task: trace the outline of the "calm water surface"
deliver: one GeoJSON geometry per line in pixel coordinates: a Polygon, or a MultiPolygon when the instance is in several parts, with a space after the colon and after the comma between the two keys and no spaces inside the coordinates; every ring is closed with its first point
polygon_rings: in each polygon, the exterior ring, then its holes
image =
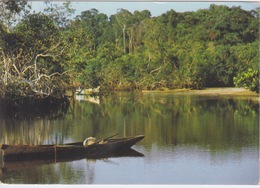
{"type": "Polygon", "coordinates": [[[127,136],[143,134],[147,137],[132,148],[145,156],[141,157],[128,156],[107,158],[95,160],[83,159],[64,162],[19,162],[7,163],[0,160],[0,181],[5,183],[26,184],[243,184],[256,185],[259,180],[259,105],[248,98],[238,97],[213,97],[173,94],[141,94],[119,93],[99,100],[82,98],[73,102],[65,114],[56,116],[54,112],[49,116],[42,116],[27,118],[12,118],[0,115],[0,143],[13,144],[56,144],[83,140],[87,137],[92,136],[103,138],[117,133],[121,136],[127,136]]]}

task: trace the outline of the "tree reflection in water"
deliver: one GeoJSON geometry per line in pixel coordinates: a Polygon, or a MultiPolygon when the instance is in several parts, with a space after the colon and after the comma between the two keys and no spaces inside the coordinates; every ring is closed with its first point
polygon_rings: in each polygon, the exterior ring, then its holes
{"type": "MultiPolygon", "coordinates": [[[[74,102],[63,115],[56,118],[44,117],[25,119],[10,119],[0,116],[0,143],[13,144],[59,144],[70,142],[83,141],[86,137],[91,136],[98,138],[103,138],[117,133],[121,136],[127,136],[144,134],[146,138],[135,146],[145,155],[144,161],[154,158],[152,160],[171,160],[172,156],[178,157],[181,153],[175,154],[180,150],[177,148],[184,148],[186,152],[183,155],[189,154],[191,152],[196,153],[199,149],[201,157],[210,155],[209,159],[219,163],[229,163],[231,155],[242,153],[245,157],[247,152],[252,152],[248,154],[254,157],[259,150],[259,104],[254,102],[251,98],[239,97],[201,96],[169,94],[146,94],[116,93],[116,94],[99,99],[99,104],[83,100],[74,102]]],[[[34,170],[21,173],[13,173],[4,179],[6,182],[10,181],[28,183],[96,183],[102,181],[94,175],[100,175],[101,171],[95,171],[105,165],[98,160],[95,164],[80,160],[72,162],[65,162],[57,164],[44,165],[34,168],[34,170]],[[42,180],[39,179],[46,171],[51,175],[42,180]],[[29,179],[33,177],[37,178],[34,181],[29,179]]],[[[173,160],[172,166],[176,165],[173,160]]],[[[208,168],[211,168],[210,163],[208,168]]],[[[149,168],[147,167],[149,175],[149,168]]]]}

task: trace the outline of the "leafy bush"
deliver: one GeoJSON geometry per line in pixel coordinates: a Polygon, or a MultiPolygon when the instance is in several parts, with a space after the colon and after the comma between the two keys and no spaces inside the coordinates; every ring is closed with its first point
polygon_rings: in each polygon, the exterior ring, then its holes
{"type": "Polygon", "coordinates": [[[243,87],[252,91],[259,93],[259,71],[257,70],[253,70],[252,68],[248,68],[248,70],[240,73],[235,77],[234,78],[234,83],[236,87],[243,87]]]}

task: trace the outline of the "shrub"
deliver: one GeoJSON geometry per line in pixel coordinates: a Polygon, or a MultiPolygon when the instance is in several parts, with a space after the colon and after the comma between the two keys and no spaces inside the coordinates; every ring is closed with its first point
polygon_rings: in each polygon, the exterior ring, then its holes
{"type": "Polygon", "coordinates": [[[258,70],[254,70],[251,68],[247,69],[249,70],[240,73],[235,77],[233,78],[234,84],[237,87],[243,87],[252,91],[259,93],[259,72],[258,70]]]}

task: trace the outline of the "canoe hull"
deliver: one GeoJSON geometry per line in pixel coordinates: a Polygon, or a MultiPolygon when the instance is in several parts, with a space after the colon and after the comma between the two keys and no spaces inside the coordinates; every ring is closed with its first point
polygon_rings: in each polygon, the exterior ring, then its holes
{"type": "Polygon", "coordinates": [[[29,145],[7,145],[3,144],[1,147],[2,151],[2,157],[4,161],[24,160],[41,159],[61,159],[72,158],[76,156],[80,158],[84,157],[89,158],[101,158],[104,156],[111,155],[115,152],[120,151],[118,150],[128,149],[132,146],[139,141],[145,137],[141,135],[139,136],[131,137],[127,138],[109,139],[108,138],[107,143],[101,144],[97,144],[91,145],[86,147],[82,145],[82,142],[73,143],[62,145],[37,145],[33,146],[29,145]]]}
{"type": "MultiPolygon", "coordinates": [[[[4,161],[1,167],[1,164],[0,167],[0,175],[1,173],[4,174],[5,172],[6,176],[8,173],[22,170],[30,168],[34,166],[46,165],[63,162],[69,162],[83,159],[86,157],[82,156],[83,157],[77,156],[76,155],[74,156],[66,159],[62,158],[54,159],[55,158],[45,159],[41,159],[17,161],[4,161]]],[[[144,154],[140,153],[135,150],[131,148],[127,149],[125,149],[121,151],[117,151],[109,154],[103,157],[102,157],[101,161],[103,158],[107,158],[111,157],[115,158],[120,157],[144,157],[144,154]]],[[[87,157],[87,160],[89,160],[92,162],[100,159],[88,159],[87,157]]]]}

